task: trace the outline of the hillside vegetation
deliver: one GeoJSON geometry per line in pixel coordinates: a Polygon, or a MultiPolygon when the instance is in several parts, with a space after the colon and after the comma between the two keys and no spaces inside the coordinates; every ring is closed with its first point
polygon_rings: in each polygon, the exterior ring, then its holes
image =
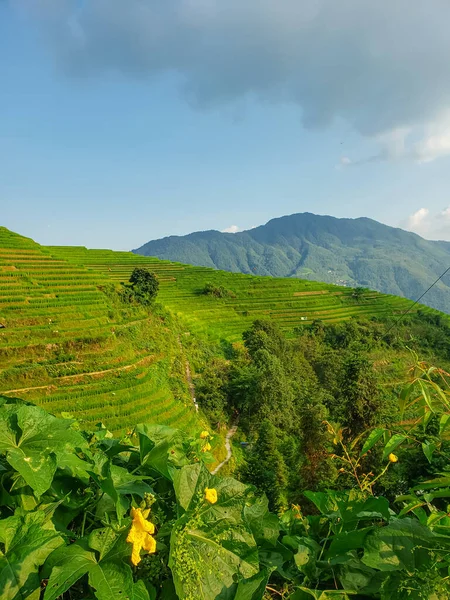
{"type": "Polygon", "coordinates": [[[446,600],[449,596],[450,543],[447,501],[450,496],[450,317],[396,296],[308,281],[236,274],[119,252],[72,247],[44,247],[0,227],[0,473],[0,598],[7,600],[227,600],[446,600]],[[224,462],[223,437],[234,435],[231,460],[224,462]]]}
{"type": "Polygon", "coordinates": [[[364,289],[358,295],[353,289],[303,280],[251,276],[159,260],[155,258],[139,256],[126,252],[116,252],[109,250],[88,250],[82,247],[51,247],[49,251],[75,265],[82,265],[118,283],[127,281],[135,267],[146,267],[157,274],[160,283],[159,300],[174,313],[180,315],[193,331],[221,340],[231,342],[240,340],[244,331],[249,328],[255,319],[265,318],[274,319],[286,333],[292,335],[294,327],[307,326],[316,318],[328,323],[338,322],[354,317],[395,317],[410,308],[411,303],[399,297],[384,295],[364,289]],[[203,293],[209,284],[226,292],[218,295],[203,293]]]}
{"type": "MultiPolygon", "coordinates": [[[[351,286],[361,286],[387,293],[416,299],[450,266],[450,244],[446,242],[428,241],[415,234],[387,226],[367,218],[342,219],[305,213],[273,219],[265,225],[247,231],[231,234],[214,231],[197,232],[181,237],[173,236],[149,242],[133,252],[139,254],[231,271],[251,274],[306,279],[351,286]]],[[[450,313],[450,274],[427,294],[424,302],[432,307],[450,313]]]]}
{"type": "Polygon", "coordinates": [[[11,396],[17,396],[35,402],[55,414],[70,412],[92,426],[101,420],[113,431],[119,431],[145,418],[188,429],[198,422],[189,393],[184,371],[185,357],[179,343],[180,330],[178,324],[165,313],[151,312],[139,305],[122,303],[103,275],[80,265],[74,265],[28,239],[0,227],[0,323],[5,327],[0,330],[0,391],[11,396]]]}

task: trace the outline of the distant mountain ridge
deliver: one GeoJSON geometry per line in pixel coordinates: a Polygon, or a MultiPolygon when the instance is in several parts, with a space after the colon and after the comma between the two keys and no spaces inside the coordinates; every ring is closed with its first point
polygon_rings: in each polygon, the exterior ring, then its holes
{"type": "MultiPolygon", "coordinates": [[[[425,240],[416,234],[388,226],[368,218],[344,219],[307,213],[299,213],[270,220],[267,224],[245,231],[232,234],[213,230],[193,233],[185,236],[172,236],[152,241],[133,251],[137,254],[235,272],[282,277],[292,277],[351,286],[361,286],[387,293],[417,299],[450,265],[450,242],[425,240]]],[[[426,295],[423,302],[440,310],[450,313],[450,273],[426,295]]]]}

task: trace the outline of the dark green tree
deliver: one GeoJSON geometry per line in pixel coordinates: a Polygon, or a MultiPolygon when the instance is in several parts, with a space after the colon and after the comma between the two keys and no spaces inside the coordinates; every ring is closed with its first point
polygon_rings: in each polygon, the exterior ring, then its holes
{"type": "Polygon", "coordinates": [[[143,305],[151,305],[155,299],[159,289],[159,283],[156,275],[147,269],[143,268],[135,268],[132,273],[129,281],[132,289],[134,298],[143,305]]]}
{"type": "Polygon", "coordinates": [[[275,511],[279,510],[283,504],[283,492],[287,483],[286,467],[281,453],[278,448],[278,440],[277,431],[273,424],[267,419],[264,419],[259,428],[257,442],[256,440],[247,462],[243,469],[242,474],[245,480],[256,486],[260,491],[265,492],[269,501],[269,508],[275,511]]]}
{"type": "Polygon", "coordinates": [[[244,343],[252,357],[258,350],[266,350],[270,353],[278,357],[283,356],[286,350],[287,345],[285,336],[278,326],[274,321],[266,320],[255,320],[251,328],[243,333],[244,343]]]}
{"type": "Polygon", "coordinates": [[[219,424],[227,419],[227,386],[230,367],[229,362],[218,357],[212,357],[206,364],[200,375],[196,380],[195,385],[196,397],[202,409],[204,410],[212,424],[219,424]]]}
{"type": "Polygon", "coordinates": [[[336,404],[340,407],[340,415],[336,415],[341,425],[345,427],[353,437],[380,421],[382,405],[382,399],[373,367],[367,357],[360,353],[350,352],[344,361],[340,377],[339,393],[336,404]]]}

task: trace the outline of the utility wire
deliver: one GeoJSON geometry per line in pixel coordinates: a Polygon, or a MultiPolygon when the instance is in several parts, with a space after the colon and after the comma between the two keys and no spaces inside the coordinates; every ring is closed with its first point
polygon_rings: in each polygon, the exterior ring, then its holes
{"type": "Polygon", "coordinates": [[[422,298],[446,275],[450,270],[450,265],[432,284],[418,299],[414,301],[412,305],[403,313],[400,316],[391,326],[384,335],[381,339],[384,339],[394,327],[396,327],[405,316],[413,309],[415,305],[419,303],[422,298]]]}

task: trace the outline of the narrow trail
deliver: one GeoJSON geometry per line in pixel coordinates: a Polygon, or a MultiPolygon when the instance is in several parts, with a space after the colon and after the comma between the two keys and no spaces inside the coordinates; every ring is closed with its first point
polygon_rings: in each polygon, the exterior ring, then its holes
{"type": "Polygon", "coordinates": [[[231,441],[232,437],[236,434],[238,426],[236,421],[234,425],[229,429],[226,435],[225,442],[225,446],[227,451],[227,455],[225,459],[210,473],[215,476],[220,470],[224,466],[229,462],[232,456],[231,441]]]}
{"type": "Polygon", "coordinates": [[[195,387],[193,383],[189,360],[185,358],[183,348],[182,342],[180,336],[178,336],[178,343],[183,355],[185,359],[185,374],[188,385],[189,391],[193,404],[195,408],[196,412],[198,412],[199,408],[195,395],[195,387]]]}

